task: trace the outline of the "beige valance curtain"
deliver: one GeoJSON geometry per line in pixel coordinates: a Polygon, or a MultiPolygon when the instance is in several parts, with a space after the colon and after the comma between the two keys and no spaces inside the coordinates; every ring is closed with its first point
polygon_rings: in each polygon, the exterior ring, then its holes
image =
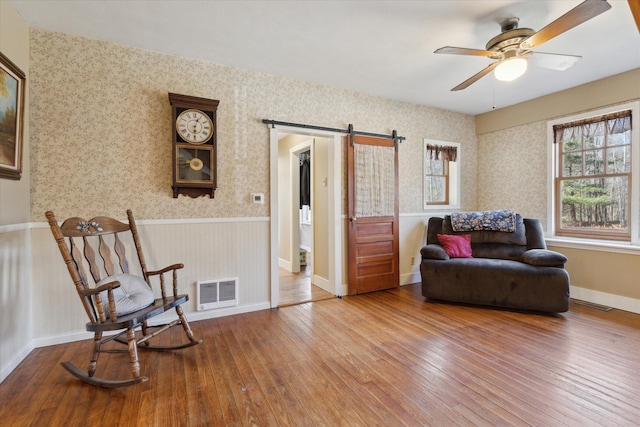
{"type": "Polygon", "coordinates": [[[426,148],[426,152],[429,159],[434,160],[440,160],[440,159],[453,162],[457,161],[457,147],[451,146],[446,146],[427,144],[426,148]]]}
{"type": "Polygon", "coordinates": [[[362,217],[395,216],[395,178],[394,161],[395,151],[394,147],[374,146],[362,144],[354,144],[355,200],[355,217],[362,217]]]}
{"type": "Polygon", "coordinates": [[[623,133],[631,129],[631,110],[626,110],[618,112],[600,116],[570,122],[553,126],[554,136],[554,143],[561,143],[565,140],[569,141],[599,135],[623,133]]]}

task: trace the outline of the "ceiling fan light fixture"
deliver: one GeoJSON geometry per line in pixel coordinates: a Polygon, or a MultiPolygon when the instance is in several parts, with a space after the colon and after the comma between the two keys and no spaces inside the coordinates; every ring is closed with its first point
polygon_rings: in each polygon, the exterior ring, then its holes
{"type": "Polygon", "coordinates": [[[494,72],[497,80],[510,82],[520,77],[526,72],[527,68],[527,60],[523,58],[516,57],[507,59],[502,62],[496,67],[494,72]]]}

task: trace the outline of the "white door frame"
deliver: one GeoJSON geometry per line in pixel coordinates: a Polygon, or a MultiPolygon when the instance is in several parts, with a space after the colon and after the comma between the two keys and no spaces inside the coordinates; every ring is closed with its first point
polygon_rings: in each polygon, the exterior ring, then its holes
{"type": "Polygon", "coordinates": [[[333,143],[329,145],[329,202],[328,210],[330,218],[328,229],[329,238],[328,245],[334,251],[329,253],[329,280],[334,286],[336,296],[342,296],[345,288],[343,283],[343,222],[341,210],[342,192],[342,180],[341,165],[342,141],[343,133],[324,131],[292,126],[275,125],[270,128],[270,267],[271,307],[276,308],[279,303],[279,286],[278,243],[279,235],[278,231],[279,221],[278,198],[279,194],[278,183],[278,133],[291,133],[332,139],[333,143]]]}

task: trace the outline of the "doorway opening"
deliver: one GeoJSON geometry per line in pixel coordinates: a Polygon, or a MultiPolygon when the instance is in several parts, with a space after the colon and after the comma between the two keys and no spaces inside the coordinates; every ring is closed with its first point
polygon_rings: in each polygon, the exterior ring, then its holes
{"type": "Polygon", "coordinates": [[[315,257],[322,265],[322,260],[327,258],[326,245],[321,245],[322,235],[326,235],[326,212],[322,188],[316,186],[322,179],[326,183],[325,173],[327,169],[327,156],[318,154],[326,152],[325,141],[319,138],[309,138],[305,135],[289,134],[279,140],[279,180],[283,183],[279,196],[280,223],[279,234],[279,267],[280,307],[331,298],[335,295],[318,284],[328,282],[326,269],[315,268],[315,257]],[[319,238],[313,238],[317,231],[319,238]]]}
{"type": "Polygon", "coordinates": [[[285,306],[335,297],[343,295],[342,260],[342,218],[340,213],[341,203],[341,136],[328,132],[310,133],[306,130],[281,126],[271,129],[271,281],[271,307],[285,306]]]}

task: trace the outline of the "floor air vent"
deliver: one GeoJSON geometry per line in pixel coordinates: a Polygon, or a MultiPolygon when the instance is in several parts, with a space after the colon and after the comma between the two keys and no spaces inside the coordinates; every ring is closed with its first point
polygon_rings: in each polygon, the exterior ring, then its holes
{"type": "Polygon", "coordinates": [[[575,303],[581,305],[596,309],[602,311],[608,311],[612,310],[612,307],[610,307],[603,305],[586,301],[578,300],[574,300],[575,303]]]}
{"type": "Polygon", "coordinates": [[[238,305],[238,278],[228,278],[224,279],[197,281],[197,307],[198,311],[227,307],[238,305]]]}

